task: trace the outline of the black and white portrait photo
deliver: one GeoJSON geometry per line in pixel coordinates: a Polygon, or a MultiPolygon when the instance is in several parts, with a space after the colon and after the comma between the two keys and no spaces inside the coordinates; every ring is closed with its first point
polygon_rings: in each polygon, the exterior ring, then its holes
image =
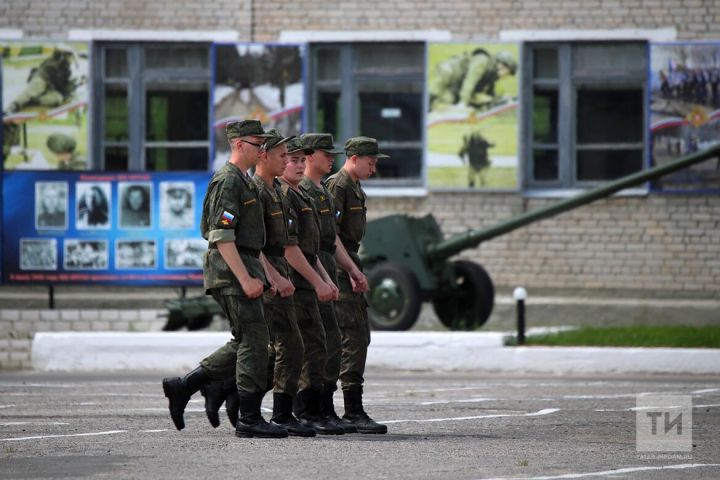
{"type": "Polygon", "coordinates": [[[115,245],[115,269],[152,269],[156,268],[157,249],[155,240],[117,240],[115,245]]]}
{"type": "Polygon", "coordinates": [[[191,182],[160,182],[160,224],[162,229],[192,229],[194,226],[194,184],[191,182]]]}
{"type": "Polygon", "coordinates": [[[109,182],[76,182],[76,229],[110,229],[111,195],[111,187],[109,182]]]}
{"type": "Polygon", "coordinates": [[[37,230],[52,229],[67,229],[68,198],[68,182],[35,182],[35,226],[37,230]]]}
{"type": "Polygon", "coordinates": [[[120,228],[149,228],[151,224],[152,198],[152,183],[138,183],[118,182],[120,210],[119,215],[119,224],[120,228]]]}
{"type": "Polygon", "coordinates": [[[20,239],[20,270],[57,270],[57,243],[56,239],[20,239]]]}
{"type": "Polygon", "coordinates": [[[108,268],[108,244],[107,240],[96,240],[66,239],[64,242],[64,268],[67,270],[102,270],[108,268]]]}
{"type": "Polygon", "coordinates": [[[203,266],[203,255],[208,247],[208,242],[201,238],[185,238],[181,239],[169,239],[165,241],[165,269],[201,269],[203,266]]]}

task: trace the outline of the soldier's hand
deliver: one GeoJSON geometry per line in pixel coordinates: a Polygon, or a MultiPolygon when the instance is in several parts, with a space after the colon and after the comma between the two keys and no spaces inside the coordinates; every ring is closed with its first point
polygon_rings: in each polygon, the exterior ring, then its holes
{"type": "Polygon", "coordinates": [[[365,292],[369,290],[369,287],[366,276],[360,271],[358,270],[350,273],[350,279],[353,292],[361,293],[365,292]]]}
{"type": "Polygon", "coordinates": [[[328,282],[328,283],[331,287],[333,291],[333,296],[332,300],[338,300],[339,298],[339,288],[332,282],[328,282]]]}
{"type": "Polygon", "coordinates": [[[324,282],[322,282],[315,286],[315,291],[319,301],[321,302],[325,302],[333,300],[334,293],[330,285],[324,282]]]}
{"type": "Polygon", "coordinates": [[[281,298],[285,298],[294,294],[295,288],[293,284],[287,278],[280,276],[277,280],[277,290],[281,298]]]}
{"type": "Polygon", "coordinates": [[[248,298],[252,299],[257,298],[261,296],[264,290],[264,283],[258,279],[253,277],[251,277],[244,282],[241,282],[241,286],[244,292],[248,298]]]}

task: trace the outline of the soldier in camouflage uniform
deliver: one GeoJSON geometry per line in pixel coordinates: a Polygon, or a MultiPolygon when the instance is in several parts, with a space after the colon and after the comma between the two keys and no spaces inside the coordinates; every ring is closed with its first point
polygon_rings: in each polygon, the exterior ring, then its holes
{"type": "Polygon", "coordinates": [[[46,59],[37,67],[32,69],[28,79],[28,84],[23,92],[12,101],[8,108],[8,113],[15,113],[30,105],[38,105],[49,108],[60,106],[68,100],[75,91],[78,85],[72,77],[71,64],[75,54],[70,47],[61,47],[54,50],[50,58],[46,59]]]}
{"type": "Polygon", "coordinates": [[[298,393],[293,410],[302,424],[313,429],[320,434],[343,434],[344,430],[321,415],[321,400],[325,379],[325,372],[327,357],[326,336],[317,301],[324,303],[336,299],[339,291],[318,259],[320,247],[320,224],[312,200],[298,188],[305,169],[305,155],[302,143],[298,141],[289,143],[288,150],[289,162],[280,180],[283,193],[288,198],[290,205],[290,219],[297,227],[297,239],[290,238],[285,251],[285,256],[292,268],[291,278],[296,289],[294,297],[296,317],[305,348],[298,393]]]}
{"type": "MultiPolygon", "coordinates": [[[[387,433],[387,427],[373,421],[364,410],[362,400],[365,366],[370,338],[370,329],[365,299],[361,290],[353,279],[344,270],[338,270],[340,294],[339,300],[336,304],[336,313],[342,336],[342,360],[340,378],[344,398],[345,412],[342,420],[355,426],[359,433],[387,433]]],[[[361,136],[348,139],[345,144],[346,160],[342,170],[328,178],[327,187],[334,198],[339,238],[358,268],[361,268],[358,252],[366,228],[366,196],[360,184],[360,180],[365,180],[375,173],[377,159],[389,157],[380,153],[376,139],[361,136]]]]}
{"type": "MultiPolygon", "coordinates": [[[[351,277],[361,283],[366,281],[365,277],[352,260],[337,237],[334,199],[322,182],[322,178],[331,173],[336,155],[344,151],[335,149],[332,134],[310,133],[301,136],[301,141],[306,148],[313,151],[306,158],[305,175],[300,183],[300,188],[306,195],[314,200],[320,221],[320,246],[319,259],[335,284],[338,282],[336,270],[339,264],[342,269],[348,271],[351,277]]],[[[347,433],[357,433],[356,427],[348,422],[342,422],[335,412],[333,401],[333,395],[336,390],[340,372],[342,345],[341,336],[335,312],[334,302],[320,303],[320,311],[325,331],[328,356],[325,372],[325,381],[321,402],[321,415],[327,420],[339,425],[347,433]]]]}
{"type": "Polygon", "coordinates": [[[258,121],[249,120],[227,124],[226,132],[231,148],[231,159],[211,178],[203,204],[200,233],[210,242],[204,257],[203,268],[205,290],[219,303],[231,326],[232,340],[204,359],[198,367],[183,378],[167,378],[163,380],[164,393],[168,397],[171,416],[178,430],[184,428],[183,412],[191,396],[212,380],[222,380],[235,373],[239,399],[240,417],[237,421],[235,435],[242,437],[287,437],[287,431],[264,421],[260,411],[261,402],[267,387],[268,353],[269,335],[263,312],[262,295],[267,282],[259,254],[265,243],[265,233],[262,205],[257,187],[247,175],[247,170],[257,163],[261,144],[267,136],[258,121]]]}
{"type": "Polygon", "coordinates": [[[488,153],[489,148],[496,146],[487,141],[479,131],[475,131],[470,134],[463,135],[463,143],[458,153],[458,155],[465,164],[466,162],[465,157],[467,154],[468,172],[468,187],[475,187],[476,178],[479,186],[485,186],[485,171],[491,164],[488,153]]]}
{"type": "Polygon", "coordinates": [[[429,90],[431,110],[437,109],[438,104],[459,104],[476,108],[489,108],[495,100],[495,83],[505,75],[514,75],[517,69],[517,62],[510,53],[502,51],[492,55],[484,49],[478,48],[471,53],[467,52],[457,55],[437,64],[429,79],[428,91],[429,90]]]}

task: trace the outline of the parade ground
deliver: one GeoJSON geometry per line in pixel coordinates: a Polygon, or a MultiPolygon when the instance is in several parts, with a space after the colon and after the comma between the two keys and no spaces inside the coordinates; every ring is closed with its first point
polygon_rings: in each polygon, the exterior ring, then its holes
{"type": "MultiPolygon", "coordinates": [[[[674,479],[678,478],[711,479],[720,477],[720,384],[716,376],[692,375],[535,376],[493,373],[414,372],[373,369],[366,374],[366,409],[377,420],[388,425],[388,435],[359,435],[273,440],[236,438],[223,412],[221,427],[213,429],[204,416],[203,399],[198,393],[188,406],[185,431],[178,431],[172,426],[160,385],[161,377],[181,372],[67,373],[0,372],[0,479],[50,478],[137,479],[143,478],[342,479],[379,478],[434,479],[526,478],[533,479],[600,478],[674,479]],[[692,442],[691,451],[638,451],[636,435],[639,396],[674,395],[692,400],[692,420],[682,433],[692,442]]],[[[262,409],[268,419],[271,407],[269,394],[262,409]]],[[[342,397],[339,391],[334,399],[342,414],[342,397]]]]}

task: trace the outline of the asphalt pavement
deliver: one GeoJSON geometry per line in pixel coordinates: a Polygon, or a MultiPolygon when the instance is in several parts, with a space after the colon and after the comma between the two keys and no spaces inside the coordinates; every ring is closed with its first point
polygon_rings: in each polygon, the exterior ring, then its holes
{"type": "MultiPolygon", "coordinates": [[[[520,376],[516,375],[387,371],[374,370],[366,373],[366,411],[389,427],[388,435],[350,435],[304,439],[238,439],[224,416],[222,425],[214,430],[205,418],[202,398],[198,393],[188,406],[185,431],[173,429],[159,382],[166,372],[113,374],[0,373],[0,478],[184,479],[213,478],[373,479],[377,478],[440,479],[513,478],[550,479],[561,478],[714,479],[720,477],[720,382],[716,377],[683,375],[663,376],[520,376]],[[636,400],[659,394],[680,396],[692,401],[692,421],[685,412],[683,438],[691,442],[690,451],[682,451],[676,445],[669,451],[638,451],[636,432],[639,408],[636,400]]],[[[264,404],[266,418],[271,407],[269,394],[264,404]]],[[[342,397],[338,391],[335,403],[342,412],[342,397]]],[[[670,423],[670,434],[679,434],[676,423],[670,423]]]]}

